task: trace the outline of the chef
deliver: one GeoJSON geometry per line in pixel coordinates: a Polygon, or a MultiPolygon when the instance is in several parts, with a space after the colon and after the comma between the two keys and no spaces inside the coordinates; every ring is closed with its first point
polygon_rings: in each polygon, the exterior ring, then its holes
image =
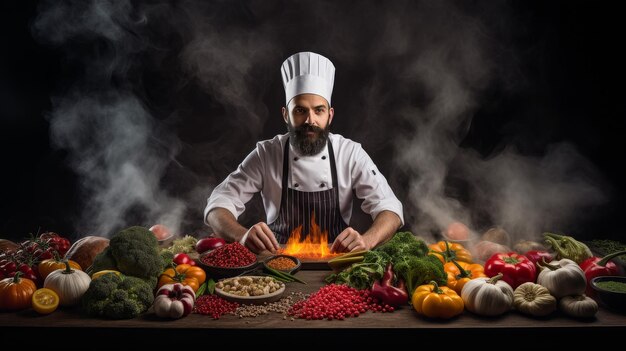
{"type": "Polygon", "coordinates": [[[333,89],[335,68],[332,62],[324,56],[311,52],[299,52],[286,59],[282,64],[281,71],[286,98],[282,113],[288,132],[257,143],[256,147],[228,177],[213,190],[204,212],[205,222],[218,235],[229,241],[239,241],[255,253],[266,250],[273,253],[285,243],[294,229],[302,225],[302,235],[308,235],[312,217],[323,232],[327,230],[332,253],[371,249],[389,239],[403,224],[403,208],[383,175],[359,143],[329,132],[334,116],[331,99],[333,89]],[[256,192],[261,192],[267,220],[245,228],[236,219],[245,211],[245,205],[256,192]],[[373,218],[373,224],[362,234],[349,226],[352,209],[353,193],[362,200],[362,210],[373,218]]]}

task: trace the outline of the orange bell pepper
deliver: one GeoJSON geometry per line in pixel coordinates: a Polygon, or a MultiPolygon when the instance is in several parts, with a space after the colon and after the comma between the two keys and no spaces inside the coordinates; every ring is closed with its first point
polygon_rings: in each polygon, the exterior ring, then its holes
{"type": "Polygon", "coordinates": [[[463,287],[466,283],[472,279],[482,277],[487,277],[484,272],[484,268],[481,264],[462,262],[458,262],[453,260],[444,264],[444,270],[447,274],[447,282],[446,286],[454,290],[458,294],[460,295],[463,287]]]}
{"type": "Polygon", "coordinates": [[[196,292],[202,283],[204,283],[206,279],[206,272],[200,267],[187,264],[181,264],[172,268],[168,268],[161,274],[157,285],[157,289],[166,284],[180,283],[184,285],[189,286],[196,292]]]}
{"type": "Polygon", "coordinates": [[[418,314],[433,318],[442,318],[447,319],[458,315],[462,313],[464,309],[464,303],[461,297],[453,290],[447,287],[439,287],[437,283],[431,280],[431,283],[419,286],[412,295],[412,305],[418,314]]]}
{"type": "Polygon", "coordinates": [[[444,264],[449,261],[454,260],[464,262],[473,263],[473,259],[472,255],[462,244],[445,241],[439,241],[438,243],[432,244],[428,246],[430,250],[429,254],[434,255],[444,264]]]}

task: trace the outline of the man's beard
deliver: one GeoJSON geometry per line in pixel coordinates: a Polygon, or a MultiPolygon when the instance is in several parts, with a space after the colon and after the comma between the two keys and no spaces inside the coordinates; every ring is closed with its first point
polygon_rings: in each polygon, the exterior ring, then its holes
{"type": "Polygon", "coordinates": [[[302,155],[309,156],[315,155],[321,152],[324,148],[327,142],[329,133],[330,123],[324,129],[305,123],[298,127],[294,127],[291,123],[287,123],[290,139],[290,144],[296,148],[302,155]],[[311,131],[317,134],[312,141],[308,135],[306,134],[311,131]]]}

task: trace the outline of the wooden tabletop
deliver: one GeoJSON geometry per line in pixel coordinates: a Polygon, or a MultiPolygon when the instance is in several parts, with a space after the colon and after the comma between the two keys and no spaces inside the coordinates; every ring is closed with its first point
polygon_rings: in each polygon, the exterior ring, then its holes
{"type": "MultiPolygon", "coordinates": [[[[458,335],[470,333],[474,336],[517,335],[534,335],[538,336],[559,334],[580,336],[585,335],[621,336],[626,335],[626,315],[615,313],[601,307],[595,318],[590,320],[574,319],[558,312],[548,317],[534,318],[512,311],[500,317],[490,318],[477,316],[467,311],[458,317],[450,320],[433,320],[419,316],[408,304],[392,313],[374,313],[370,311],[355,318],[348,318],[344,320],[324,320],[310,321],[299,319],[284,319],[282,314],[272,313],[252,318],[239,318],[234,315],[225,315],[216,320],[206,315],[193,314],[177,320],[163,320],[158,318],[150,311],[139,317],[128,320],[106,320],[89,317],[82,314],[79,309],[60,309],[49,315],[41,316],[30,310],[0,313],[0,335],[5,336],[12,334],[31,334],[25,329],[38,328],[37,335],[67,328],[96,336],[128,333],[134,335],[157,335],[163,333],[202,333],[202,335],[244,335],[265,334],[270,331],[275,332],[287,329],[298,329],[297,335],[340,337],[349,329],[352,336],[361,335],[366,339],[370,336],[382,333],[408,333],[414,336],[425,335],[458,335]]],[[[296,275],[309,284],[288,283],[285,295],[295,291],[307,293],[315,292],[324,284],[323,280],[331,271],[303,270],[296,275]]]]}

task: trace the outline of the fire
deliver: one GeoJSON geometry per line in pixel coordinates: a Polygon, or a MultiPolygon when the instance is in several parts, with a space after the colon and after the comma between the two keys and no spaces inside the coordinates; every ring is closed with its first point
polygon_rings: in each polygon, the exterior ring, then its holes
{"type": "Polygon", "coordinates": [[[328,244],[328,232],[322,230],[315,220],[315,213],[313,212],[311,216],[311,227],[308,236],[302,240],[302,225],[301,225],[293,230],[287,242],[286,246],[282,251],[283,254],[295,256],[300,258],[317,260],[329,258],[337,256],[338,254],[331,253],[328,244]]]}

